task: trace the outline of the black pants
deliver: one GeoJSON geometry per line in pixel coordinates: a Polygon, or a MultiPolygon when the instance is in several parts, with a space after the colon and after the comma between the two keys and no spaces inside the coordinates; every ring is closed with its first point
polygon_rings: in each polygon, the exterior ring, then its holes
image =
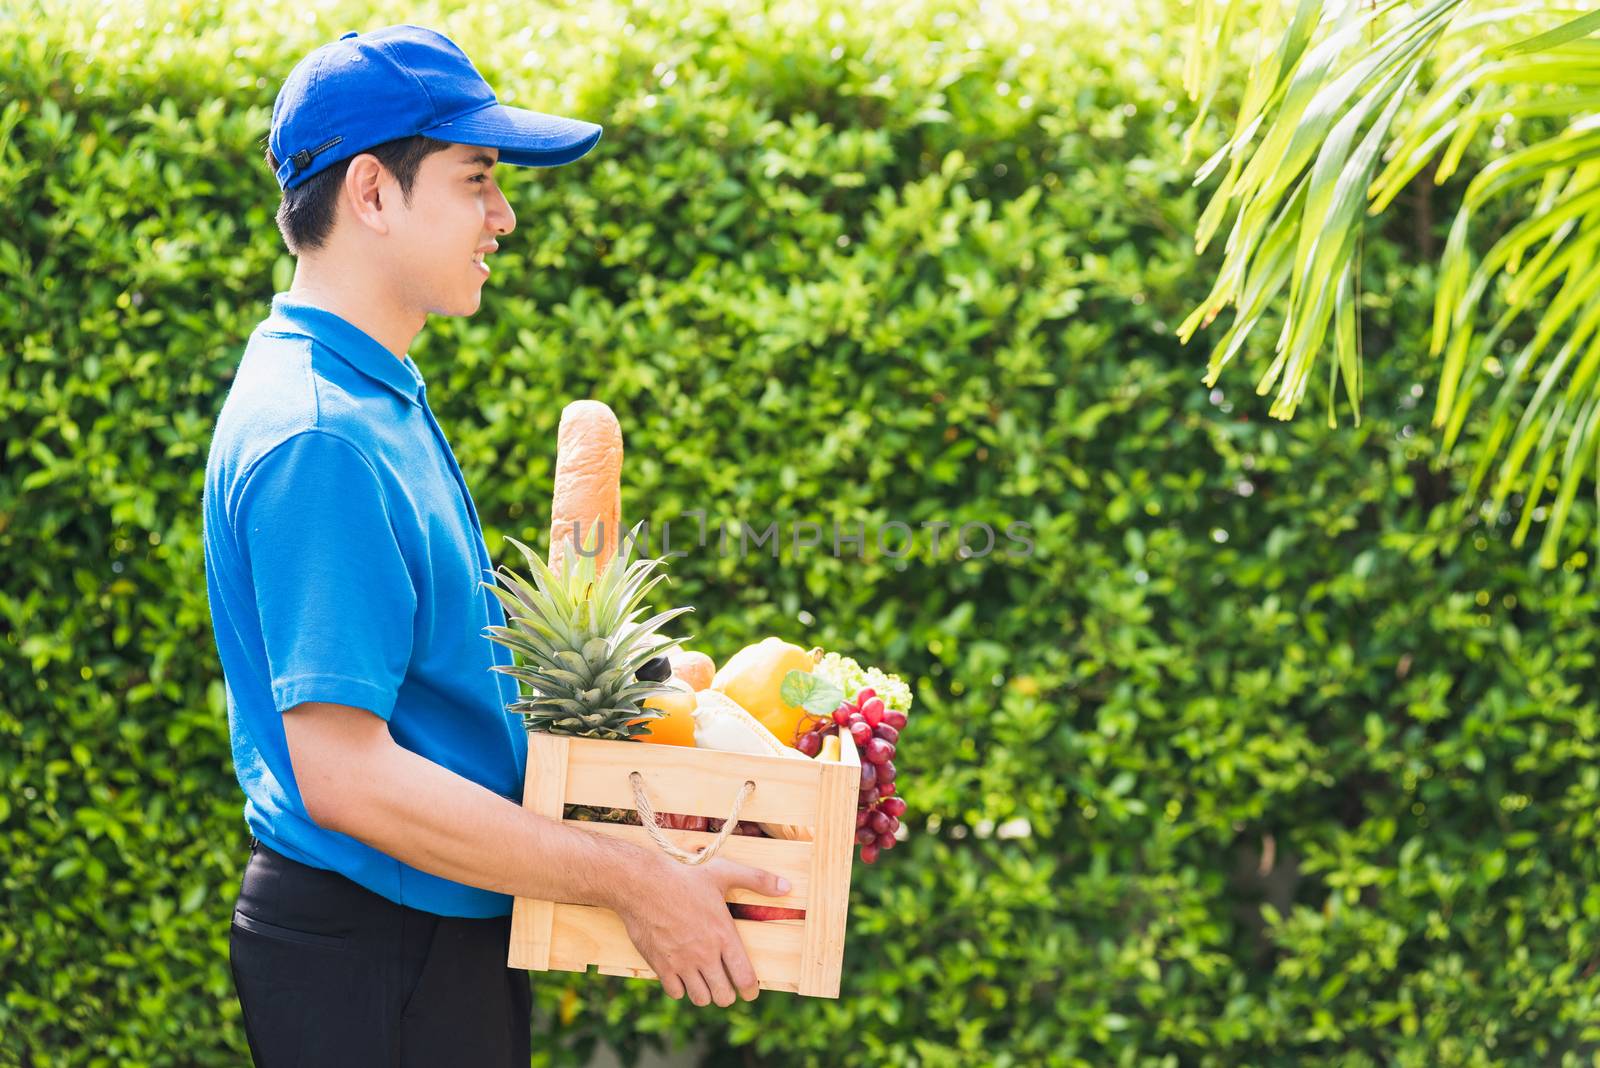
{"type": "Polygon", "coordinates": [[[474,919],[443,917],[394,903],[333,872],[307,867],[253,841],[230,931],[230,960],[252,1055],[259,1068],[414,1068],[455,1065],[489,1068],[527,1068],[530,1062],[531,995],[527,973],[506,968],[510,918],[474,919]]]}

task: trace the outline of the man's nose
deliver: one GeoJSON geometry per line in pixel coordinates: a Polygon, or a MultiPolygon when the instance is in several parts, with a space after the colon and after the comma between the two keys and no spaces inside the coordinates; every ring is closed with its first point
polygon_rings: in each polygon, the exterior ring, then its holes
{"type": "Polygon", "coordinates": [[[493,213],[493,221],[498,233],[503,234],[508,234],[514,230],[516,225],[516,219],[515,214],[503,192],[497,186],[495,190],[496,194],[496,202],[493,213]]]}

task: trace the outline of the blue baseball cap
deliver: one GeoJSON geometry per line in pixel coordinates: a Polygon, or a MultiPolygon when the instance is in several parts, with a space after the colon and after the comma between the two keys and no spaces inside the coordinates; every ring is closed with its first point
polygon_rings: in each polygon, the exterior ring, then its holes
{"type": "Polygon", "coordinates": [[[364,33],[352,32],[311,52],[293,68],[275,99],[269,145],[280,164],[276,176],[281,189],[295,188],[335,163],[392,140],[420,134],[439,140],[499,149],[499,161],[508,165],[548,167],[572,162],[587,153],[600,139],[601,125],[502,105],[465,53],[446,36],[428,28],[405,24],[364,33]]]}

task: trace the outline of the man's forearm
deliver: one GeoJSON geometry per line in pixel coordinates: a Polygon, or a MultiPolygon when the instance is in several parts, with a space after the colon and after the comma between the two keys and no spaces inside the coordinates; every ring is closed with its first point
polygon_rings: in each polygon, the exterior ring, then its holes
{"type": "Polygon", "coordinates": [[[638,847],[563,824],[528,811],[493,792],[390,741],[367,750],[357,775],[314,760],[308,768],[295,767],[302,786],[328,800],[318,822],[363,842],[418,869],[465,884],[514,895],[615,907],[636,881],[645,877],[655,858],[638,847]],[[326,782],[307,782],[309,776],[330,776],[326,782]]]}

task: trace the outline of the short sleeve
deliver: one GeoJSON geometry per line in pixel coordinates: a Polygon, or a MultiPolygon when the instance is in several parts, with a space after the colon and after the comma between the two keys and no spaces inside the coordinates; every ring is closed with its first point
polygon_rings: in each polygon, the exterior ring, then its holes
{"type": "Polygon", "coordinates": [[[417,601],[415,589],[390,517],[383,487],[372,465],[350,442],[323,431],[305,431],[274,448],[249,470],[235,508],[239,534],[253,580],[275,707],[281,712],[307,701],[338,703],[364,708],[388,720],[410,659],[417,601]]]}

